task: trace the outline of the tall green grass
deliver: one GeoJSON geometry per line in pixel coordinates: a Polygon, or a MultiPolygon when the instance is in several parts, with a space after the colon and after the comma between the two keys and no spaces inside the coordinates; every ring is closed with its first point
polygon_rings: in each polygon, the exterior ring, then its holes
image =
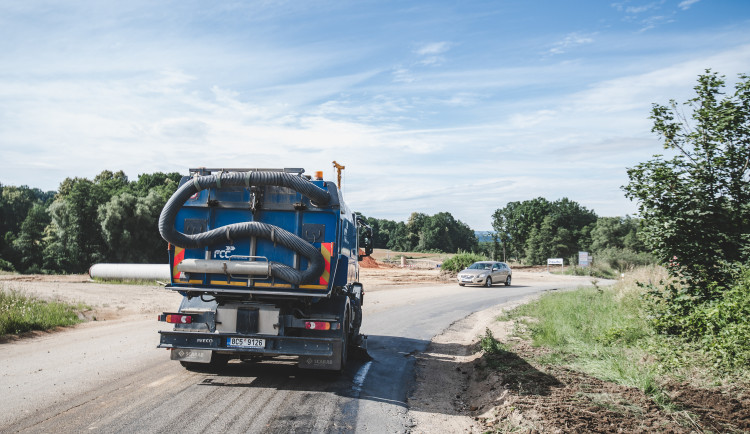
{"type": "Polygon", "coordinates": [[[669,397],[661,388],[667,378],[689,382],[699,387],[732,383],[742,385],[750,382],[750,367],[747,362],[750,358],[750,331],[750,271],[719,301],[696,312],[694,316],[710,317],[706,334],[699,340],[658,333],[658,317],[654,316],[654,307],[646,292],[655,285],[661,285],[669,278],[663,267],[650,266],[633,270],[613,286],[585,288],[572,291],[549,293],[504,315],[500,320],[513,319],[517,322],[516,333],[531,340],[533,345],[552,349],[537,358],[537,362],[544,364],[565,365],[598,378],[641,389],[663,408],[674,410],[669,397]]]}
{"type": "Polygon", "coordinates": [[[90,308],[82,304],[72,305],[55,301],[47,301],[25,295],[15,290],[0,289],[0,337],[13,334],[18,334],[34,330],[49,330],[59,326],[69,326],[82,322],[77,313],[90,308]]]}
{"type": "Polygon", "coordinates": [[[641,292],[632,280],[609,287],[584,288],[573,291],[548,294],[533,302],[519,307],[508,315],[516,319],[532,340],[533,345],[554,349],[553,353],[542,360],[554,363],[565,363],[579,370],[603,379],[625,385],[639,388],[659,399],[663,395],[658,387],[659,370],[657,365],[648,361],[647,345],[654,336],[653,329],[646,314],[641,292]]]}

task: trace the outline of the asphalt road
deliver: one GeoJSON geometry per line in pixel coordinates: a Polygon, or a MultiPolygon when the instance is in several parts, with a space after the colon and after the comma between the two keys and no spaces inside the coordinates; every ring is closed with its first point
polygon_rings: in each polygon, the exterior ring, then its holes
{"type": "Polygon", "coordinates": [[[368,335],[368,351],[372,359],[352,359],[343,376],[297,369],[293,360],[256,363],[234,362],[218,374],[188,372],[170,359],[168,351],[156,349],[159,328],[166,326],[156,321],[154,316],[131,316],[121,320],[89,324],[66,331],[0,345],[0,432],[169,432],[192,433],[215,432],[364,432],[386,433],[408,432],[412,424],[405,401],[414,380],[414,354],[424,350],[432,338],[457,320],[488,307],[570,284],[550,282],[542,285],[478,288],[441,285],[394,289],[367,293],[362,331],[368,335]]]}

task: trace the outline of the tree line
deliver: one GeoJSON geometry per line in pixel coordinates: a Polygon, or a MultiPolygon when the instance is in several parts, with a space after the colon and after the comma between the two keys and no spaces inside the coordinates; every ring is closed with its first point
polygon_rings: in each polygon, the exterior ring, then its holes
{"type": "Polygon", "coordinates": [[[412,252],[410,251],[453,253],[460,251],[476,251],[480,247],[477,238],[473,230],[466,224],[456,219],[448,212],[441,212],[431,216],[423,213],[413,212],[406,222],[397,221],[367,217],[366,220],[373,230],[373,243],[375,248],[380,248],[403,252],[412,252]]]}
{"type": "Polygon", "coordinates": [[[67,178],[61,183],[58,192],[44,192],[35,188],[0,185],[0,270],[30,273],[83,273],[93,264],[101,262],[166,263],[166,244],[158,233],[157,222],[163,206],[176,189],[181,178],[179,173],[158,173],[140,175],[136,181],[130,181],[123,172],[103,171],[92,180],[84,178],[67,178]]]}
{"type": "Polygon", "coordinates": [[[368,217],[367,222],[373,229],[374,247],[398,251],[441,252],[446,253],[469,252],[479,254],[497,260],[504,260],[524,264],[545,264],[548,258],[561,257],[568,264],[577,264],[578,252],[583,250],[601,254],[610,262],[619,260],[631,263],[646,263],[652,261],[638,235],[640,220],[632,217],[598,217],[594,212],[567,198],[552,202],[540,197],[534,199],[509,203],[504,207],[496,210],[492,217],[494,232],[491,241],[479,242],[473,230],[456,218],[446,211],[431,216],[421,213],[413,213],[406,222],[368,217]]]}
{"type": "Polygon", "coordinates": [[[587,251],[608,258],[630,258],[629,262],[650,262],[645,246],[638,235],[641,220],[630,217],[598,217],[594,212],[567,198],[563,198],[550,203],[546,198],[539,197],[531,200],[511,202],[494,212],[492,219],[497,238],[506,258],[511,258],[517,262],[527,264],[545,264],[548,258],[563,258],[566,264],[577,264],[578,251],[587,251]]]}
{"type": "MultiPolygon", "coordinates": [[[[166,244],[158,234],[157,223],[162,207],[177,188],[181,175],[177,173],[163,173],[141,174],[136,181],[130,181],[124,173],[105,170],[91,180],[84,178],[67,178],[61,183],[58,192],[44,192],[35,188],[0,185],[0,270],[30,273],[79,273],[98,262],[161,263],[166,261],[166,244]]],[[[415,212],[404,222],[367,217],[366,221],[373,229],[374,247],[398,251],[441,252],[446,253],[471,252],[498,260],[506,259],[528,264],[542,264],[550,257],[561,257],[573,264],[578,250],[604,251],[611,248],[641,253],[644,248],[637,238],[638,220],[631,218],[600,218],[593,212],[566,198],[551,202],[542,197],[521,202],[511,202],[493,214],[493,225],[496,231],[491,242],[479,242],[473,229],[446,211],[431,215],[415,212]]]]}

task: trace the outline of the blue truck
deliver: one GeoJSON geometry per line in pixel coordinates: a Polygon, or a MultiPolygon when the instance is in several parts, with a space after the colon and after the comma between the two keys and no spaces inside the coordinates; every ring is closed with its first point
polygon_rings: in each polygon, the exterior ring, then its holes
{"type": "Polygon", "coordinates": [[[366,348],[366,337],[360,334],[364,289],[359,280],[359,261],[372,252],[372,231],[360,217],[347,207],[336,184],[322,179],[322,171],[313,177],[305,174],[303,169],[218,169],[192,168],[161,212],[158,231],[169,244],[170,282],[167,289],[179,292],[183,298],[178,310],[161,314],[158,320],[173,324],[173,329],[160,331],[159,348],[171,349],[171,359],[179,361],[188,369],[220,368],[230,360],[254,361],[274,356],[296,356],[299,368],[343,371],[352,348],[366,348]]]}

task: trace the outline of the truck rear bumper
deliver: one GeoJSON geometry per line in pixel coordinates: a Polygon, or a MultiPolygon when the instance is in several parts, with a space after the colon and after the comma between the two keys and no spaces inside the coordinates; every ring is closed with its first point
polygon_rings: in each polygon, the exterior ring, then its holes
{"type": "Polygon", "coordinates": [[[240,334],[188,332],[180,331],[160,331],[160,342],[157,348],[207,350],[218,351],[225,353],[233,353],[239,355],[258,355],[271,356],[282,355],[328,357],[333,357],[341,352],[341,339],[331,338],[297,337],[258,335],[249,336],[240,334]],[[236,348],[227,346],[228,339],[233,337],[256,338],[265,340],[264,348],[236,348]]]}

